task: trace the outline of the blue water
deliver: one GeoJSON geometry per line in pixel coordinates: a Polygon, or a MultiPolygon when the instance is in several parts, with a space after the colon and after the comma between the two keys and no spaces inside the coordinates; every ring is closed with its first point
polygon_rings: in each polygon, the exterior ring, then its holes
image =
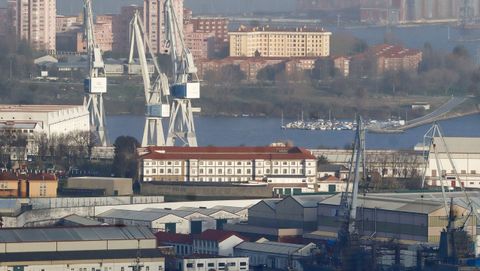
{"type": "MultiPolygon", "coordinates": [[[[282,120],[274,118],[242,118],[220,117],[196,117],[197,138],[200,146],[212,145],[217,146],[238,146],[242,145],[257,146],[267,145],[276,141],[291,140],[295,145],[310,148],[324,147],[333,148],[342,148],[353,141],[354,131],[320,131],[298,130],[284,130],[280,128],[282,120]]],[[[400,134],[383,134],[367,133],[367,148],[374,149],[412,149],[415,144],[423,141],[423,135],[432,125],[426,125],[412,129],[400,134]]],[[[476,114],[459,118],[441,121],[440,124],[445,136],[480,137],[480,115],[476,114]]],[[[120,135],[128,135],[133,136],[140,140],[143,132],[143,116],[108,116],[108,131],[112,141],[120,135]]]]}

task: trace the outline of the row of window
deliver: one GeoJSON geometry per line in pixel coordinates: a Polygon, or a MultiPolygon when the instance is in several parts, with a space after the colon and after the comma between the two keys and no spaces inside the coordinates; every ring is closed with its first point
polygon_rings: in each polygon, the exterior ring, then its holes
{"type": "MultiPolygon", "coordinates": [[[[217,264],[219,268],[225,268],[225,266],[235,267],[236,265],[236,263],[235,262],[223,263],[225,262],[221,262],[217,264]]],[[[199,268],[203,268],[205,267],[204,263],[197,263],[196,267],[199,268]]],[[[194,264],[192,263],[187,263],[186,266],[188,268],[194,268],[194,264]]],[[[211,263],[207,263],[207,267],[215,267],[215,263],[209,262],[211,263]]],[[[239,265],[243,267],[246,267],[248,263],[244,262],[240,262],[239,265]]]]}
{"type": "MultiPolygon", "coordinates": [[[[220,166],[227,165],[248,165],[246,166],[252,165],[252,161],[235,161],[237,162],[231,161],[200,161],[198,162],[200,166],[207,165],[211,166],[216,165],[220,166]]],[[[258,162],[255,164],[260,165],[271,165],[269,164],[276,165],[303,165],[305,161],[275,161],[269,162],[271,161],[267,161],[263,162],[258,162]]],[[[149,166],[150,165],[174,165],[178,166],[181,165],[181,161],[165,161],[159,160],[161,161],[157,161],[145,162],[145,165],[149,166]]],[[[197,164],[195,162],[191,162],[192,166],[193,165],[197,164]]],[[[311,162],[308,162],[307,165],[311,166],[311,162]]]]}

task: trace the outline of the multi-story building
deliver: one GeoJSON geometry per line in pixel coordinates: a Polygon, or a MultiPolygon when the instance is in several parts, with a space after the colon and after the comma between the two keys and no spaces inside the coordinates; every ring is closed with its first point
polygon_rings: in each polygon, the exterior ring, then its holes
{"type": "Polygon", "coordinates": [[[56,50],[56,0],[17,0],[15,5],[9,6],[14,9],[15,17],[15,21],[14,19],[16,34],[18,39],[28,41],[34,49],[43,50],[56,50]]]}
{"type": "MultiPolygon", "coordinates": [[[[144,24],[146,32],[150,38],[152,49],[155,53],[164,53],[168,52],[168,46],[166,43],[165,34],[165,28],[166,24],[165,20],[164,11],[165,0],[144,0],[144,24]]],[[[181,30],[183,25],[183,0],[173,0],[173,6],[176,17],[181,30]]]]}
{"type": "Polygon", "coordinates": [[[24,228],[0,229],[0,244],[4,248],[0,257],[0,270],[4,271],[11,270],[22,270],[26,271],[43,270],[109,270],[113,271],[140,270],[136,265],[141,266],[143,270],[165,271],[165,260],[161,250],[157,249],[156,239],[152,232],[143,227],[123,227],[91,226],[89,227],[44,228],[24,228]]]}
{"type": "Polygon", "coordinates": [[[249,257],[212,257],[196,255],[192,256],[183,258],[177,260],[178,271],[191,271],[214,270],[242,271],[249,270],[249,257]]]}
{"type": "Polygon", "coordinates": [[[214,36],[214,32],[197,32],[193,30],[193,25],[190,23],[184,25],[184,32],[185,44],[192,54],[195,60],[207,59],[213,52],[214,36]]]}
{"type": "Polygon", "coordinates": [[[58,180],[55,175],[42,173],[43,174],[18,174],[11,172],[2,172],[0,175],[0,197],[11,197],[28,198],[55,197],[57,196],[58,180]]]}
{"type": "Polygon", "coordinates": [[[151,147],[139,149],[139,171],[144,182],[153,181],[207,182],[237,182],[258,181],[272,183],[305,183],[313,185],[316,179],[316,158],[308,150],[298,147],[151,147]]]}
{"type": "Polygon", "coordinates": [[[76,16],[57,15],[56,20],[56,32],[59,33],[70,31],[76,28],[80,28],[83,22],[76,16]]]}
{"type": "Polygon", "coordinates": [[[193,240],[193,253],[202,255],[229,256],[233,256],[233,248],[237,245],[245,241],[245,238],[240,236],[238,233],[219,230],[209,229],[194,237],[193,240]]]}
{"type": "Polygon", "coordinates": [[[219,57],[223,57],[228,55],[228,48],[229,40],[228,31],[229,21],[227,18],[211,17],[194,17],[190,19],[187,22],[193,25],[193,31],[197,33],[213,33],[214,36],[213,51],[214,56],[219,57]]]}
{"type": "Polygon", "coordinates": [[[330,37],[332,33],[321,29],[297,28],[292,30],[278,29],[273,29],[266,27],[262,27],[250,28],[240,27],[238,31],[229,32],[230,50],[230,56],[235,57],[253,57],[257,56],[268,57],[326,57],[330,55],[330,37]]]}
{"type": "Polygon", "coordinates": [[[120,14],[115,16],[113,19],[112,27],[113,43],[113,51],[123,53],[128,53],[130,49],[129,34],[129,28],[130,22],[137,10],[143,18],[143,7],[135,5],[130,5],[126,6],[120,8],[120,14]]]}

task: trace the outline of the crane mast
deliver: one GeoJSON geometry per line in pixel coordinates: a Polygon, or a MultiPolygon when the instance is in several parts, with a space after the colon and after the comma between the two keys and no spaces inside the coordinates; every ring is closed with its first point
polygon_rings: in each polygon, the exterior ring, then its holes
{"type": "Polygon", "coordinates": [[[344,217],[338,233],[338,241],[341,248],[346,247],[351,243],[351,238],[358,234],[355,224],[356,220],[356,214],[358,202],[359,183],[362,177],[360,174],[360,168],[363,167],[363,178],[366,179],[365,150],[365,129],[362,118],[358,115],[357,120],[357,126],[352,156],[350,163],[350,168],[345,191],[342,193],[340,205],[340,215],[344,217]]]}
{"type": "Polygon", "coordinates": [[[99,145],[104,147],[108,145],[108,139],[106,131],[105,109],[104,108],[103,95],[107,93],[107,80],[105,70],[105,65],[102,57],[102,53],[98,45],[95,40],[94,29],[94,25],[92,5],[92,0],[84,0],[84,39],[88,56],[88,62],[89,68],[88,75],[84,83],[85,96],[84,97],[84,105],[88,108],[90,117],[90,129],[94,132],[99,145]]]}
{"type": "Polygon", "coordinates": [[[145,113],[146,117],[142,142],[142,146],[165,146],[165,141],[162,118],[170,116],[170,106],[168,102],[168,95],[170,94],[168,78],[160,69],[158,62],[154,54],[150,42],[150,38],[145,33],[145,29],[142,23],[138,12],[136,12],[130,24],[130,31],[131,43],[129,61],[129,65],[134,63],[135,44],[136,46],[139,60],[143,79],[146,104],[145,113]],[[153,61],[156,77],[152,84],[148,67],[147,56],[147,50],[153,61]]]}
{"type": "Polygon", "coordinates": [[[200,83],[198,79],[197,72],[193,57],[190,51],[186,46],[183,34],[183,24],[181,25],[173,7],[172,0],[166,0],[164,6],[166,27],[166,44],[169,49],[172,62],[173,74],[173,82],[171,86],[171,91],[173,98],[171,109],[168,133],[166,144],[169,146],[179,145],[195,147],[198,145],[196,135],[193,114],[194,109],[191,103],[191,99],[196,99],[200,98],[200,83]]]}

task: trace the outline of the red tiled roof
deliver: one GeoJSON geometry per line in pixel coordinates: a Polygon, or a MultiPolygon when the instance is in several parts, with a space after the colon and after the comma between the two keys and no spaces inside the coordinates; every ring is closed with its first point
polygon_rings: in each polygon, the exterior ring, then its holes
{"type": "Polygon", "coordinates": [[[324,181],[337,182],[341,180],[338,177],[334,176],[325,176],[327,177],[323,177],[319,180],[324,181]]]}
{"type": "Polygon", "coordinates": [[[192,235],[186,234],[182,234],[163,232],[157,232],[155,234],[157,241],[159,244],[164,243],[176,243],[187,244],[191,244],[193,243],[193,239],[192,235]]]}
{"type": "Polygon", "coordinates": [[[195,239],[203,240],[207,240],[221,242],[227,239],[232,236],[236,236],[244,240],[245,241],[246,239],[238,234],[238,233],[230,231],[225,231],[219,230],[209,229],[199,234],[201,235],[196,236],[195,239]]]}
{"type": "Polygon", "coordinates": [[[14,172],[4,172],[0,173],[0,180],[21,180],[19,179],[26,180],[34,181],[39,180],[43,180],[56,181],[57,179],[55,175],[54,174],[46,173],[41,173],[33,174],[35,173],[29,174],[17,174],[14,172]]]}
{"type": "Polygon", "coordinates": [[[303,148],[295,147],[150,147],[138,149],[141,155],[141,159],[174,159],[183,160],[187,159],[238,160],[244,160],[263,159],[268,160],[272,159],[279,160],[302,159],[317,159],[309,151],[303,148]]]}

